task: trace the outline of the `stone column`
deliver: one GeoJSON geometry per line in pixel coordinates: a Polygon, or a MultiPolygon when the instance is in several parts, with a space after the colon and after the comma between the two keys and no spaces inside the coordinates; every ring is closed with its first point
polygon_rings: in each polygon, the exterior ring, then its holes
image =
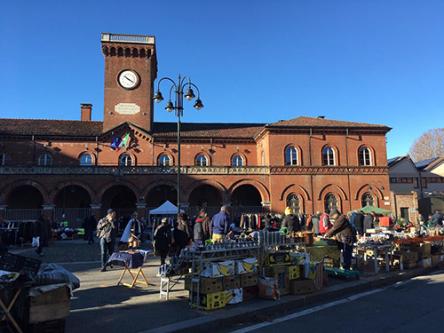
{"type": "Polygon", "coordinates": [[[144,201],[140,201],[136,203],[136,208],[139,218],[145,220],[147,214],[146,207],[146,202],[144,201]]]}
{"type": "Polygon", "coordinates": [[[51,224],[54,220],[55,205],[53,204],[43,204],[42,207],[42,216],[43,216],[45,220],[49,221],[51,224]]]}
{"type": "Polygon", "coordinates": [[[262,204],[262,206],[264,210],[264,212],[269,213],[267,212],[271,212],[271,202],[269,201],[263,201],[262,204]]]}
{"type": "Polygon", "coordinates": [[[5,220],[6,216],[6,211],[7,205],[2,203],[0,203],[0,223],[5,220]]]}
{"type": "Polygon", "coordinates": [[[98,221],[101,217],[102,219],[101,204],[102,203],[92,203],[90,204],[91,210],[91,215],[94,215],[98,221]]]}

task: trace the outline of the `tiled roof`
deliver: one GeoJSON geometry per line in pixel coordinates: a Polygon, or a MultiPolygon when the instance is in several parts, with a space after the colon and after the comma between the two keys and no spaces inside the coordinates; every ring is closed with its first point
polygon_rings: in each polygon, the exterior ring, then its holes
{"type": "Polygon", "coordinates": [[[0,135],[52,135],[57,136],[61,135],[72,136],[97,136],[102,133],[103,123],[95,121],[84,122],[80,121],[64,120],[31,119],[0,119],[0,135]]]}
{"type": "MultiPolygon", "coordinates": [[[[243,138],[253,138],[258,132],[264,128],[264,124],[252,124],[244,123],[240,124],[232,123],[181,123],[181,136],[188,137],[204,137],[243,138]]],[[[175,123],[154,122],[153,131],[154,136],[165,137],[176,136],[177,124],[175,123]]]]}
{"type": "Polygon", "coordinates": [[[388,130],[391,129],[384,125],[363,123],[343,121],[333,120],[324,118],[312,117],[308,117],[302,116],[289,120],[282,120],[271,124],[268,126],[277,127],[335,127],[354,128],[352,127],[361,128],[384,128],[388,130]]]}
{"type": "MultiPolygon", "coordinates": [[[[265,127],[300,127],[305,128],[312,127],[333,128],[337,127],[350,128],[376,128],[390,130],[388,126],[352,122],[340,121],[308,117],[300,117],[286,121],[281,121],[267,125],[258,123],[181,123],[181,134],[183,137],[210,138],[229,138],[254,139],[265,127]]],[[[103,131],[103,122],[99,121],[48,120],[44,119],[0,119],[0,135],[30,135],[53,136],[88,137],[100,136],[103,131]]],[[[160,122],[154,122],[152,134],[156,137],[176,137],[176,123],[160,122]]]]}
{"type": "Polygon", "coordinates": [[[439,158],[437,157],[436,157],[428,159],[419,161],[415,163],[415,167],[418,169],[424,169],[430,165],[431,164],[439,158]]]}
{"type": "Polygon", "coordinates": [[[387,160],[388,167],[392,167],[393,166],[405,158],[409,156],[396,156],[398,157],[391,158],[387,160]]]}

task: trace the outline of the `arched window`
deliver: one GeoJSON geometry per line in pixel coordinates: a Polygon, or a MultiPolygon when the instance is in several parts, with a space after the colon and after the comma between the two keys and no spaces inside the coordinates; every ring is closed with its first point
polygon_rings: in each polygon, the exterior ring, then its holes
{"type": "Polygon", "coordinates": [[[325,146],[322,150],[322,164],[325,166],[333,166],[336,164],[335,153],[334,149],[333,148],[329,146],[325,146]]]}
{"type": "Polygon", "coordinates": [[[285,165],[288,166],[294,166],[299,164],[298,157],[298,152],[296,148],[294,146],[290,145],[285,148],[285,165]]]}
{"type": "Polygon", "coordinates": [[[45,152],[40,155],[38,159],[38,165],[41,166],[51,166],[53,161],[52,156],[48,153],[45,152]]]}
{"type": "Polygon", "coordinates": [[[288,195],[286,201],[286,205],[287,207],[291,207],[293,210],[294,214],[298,214],[300,210],[300,203],[299,199],[297,195],[293,193],[292,193],[288,195]]]}
{"type": "Polygon", "coordinates": [[[368,147],[364,146],[362,146],[361,148],[360,146],[358,153],[359,165],[362,166],[371,166],[372,164],[372,160],[371,151],[368,147]]]}
{"type": "Polygon", "coordinates": [[[81,166],[89,166],[93,165],[93,160],[91,154],[87,153],[82,153],[80,156],[79,161],[81,166]]]}
{"type": "Polygon", "coordinates": [[[365,192],[362,197],[361,202],[362,207],[371,206],[373,206],[374,200],[372,195],[370,194],[372,193],[365,192]]]}
{"type": "Polygon", "coordinates": [[[172,162],[170,156],[166,154],[161,154],[158,159],[158,165],[166,167],[167,166],[171,166],[172,164],[172,162]]]}
{"type": "Polygon", "coordinates": [[[122,167],[132,166],[133,164],[133,163],[132,159],[130,155],[124,153],[119,156],[119,166],[122,167]]]}
{"type": "Polygon", "coordinates": [[[233,155],[233,156],[231,160],[231,166],[234,167],[243,167],[244,165],[244,161],[241,155],[237,154],[233,155]]]}
{"type": "Polygon", "coordinates": [[[330,214],[338,210],[337,201],[337,199],[335,195],[331,193],[328,193],[325,198],[324,207],[325,205],[325,212],[329,214],[330,214]]]}
{"type": "Polygon", "coordinates": [[[0,166],[2,166],[6,165],[6,153],[1,153],[0,156],[0,166]]]}
{"type": "Polygon", "coordinates": [[[208,158],[203,154],[198,154],[196,157],[195,162],[196,166],[205,167],[209,165],[208,160],[208,158]]]}

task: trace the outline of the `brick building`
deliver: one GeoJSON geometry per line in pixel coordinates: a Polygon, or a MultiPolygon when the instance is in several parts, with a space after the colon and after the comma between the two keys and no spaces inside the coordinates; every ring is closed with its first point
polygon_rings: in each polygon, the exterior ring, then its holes
{"type": "Polygon", "coordinates": [[[444,211],[444,157],[438,157],[420,161],[415,163],[408,155],[393,158],[388,161],[390,180],[391,195],[392,207],[397,217],[401,217],[410,221],[416,222],[421,214],[427,220],[428,215],[432,214],[437,210],[444,211]]]}
{"type": "MultiPolygon", "coordinates": [[[[105,79],[103,121],[91,121],[92,105],[81,104],[79,121],[12,119],[0,119],[0,215],[9,218],[33,218],[41,209],[47,216],[57,218],[63,213],[79,217],[87,213],[101,214],[110,206],[124,214],[136,209],[144,215],[149,208],[157,206],[167,199],[176,203],[176,172],[177,152],[175,123],[154,122],[153,93],[157,70],[156,50],[154,37],[146,36],[103,34],[101,42],[105,65],[105,79]],[[121,149],[113,149],[118,143],[126,142],[121,149]]],[[[248,211],[267,210],[282,212],[287,204],[302,212],[311,213],[336,206],[343,211],[359,208],[366,202],[385,208],[390,208],[390,196],[386,151],[386,133],[391,129],[386,126],[306,117],[268,124],[208,123],[183,123],[181,134],[182,205],[192,211],[205,204],[210,210],[224,203],[232,204],[233,211],[248,211]]]]}

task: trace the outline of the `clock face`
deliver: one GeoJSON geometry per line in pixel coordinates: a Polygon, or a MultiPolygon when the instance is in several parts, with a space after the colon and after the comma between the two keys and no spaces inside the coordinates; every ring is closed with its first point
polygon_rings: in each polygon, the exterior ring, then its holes
{"type": "Polygon", "coordinates": [[[125,70],[120,73],[118,77],[118,81],[121,86],[126,89],[133,89],[137,87],[139,83],[140,80],[138,75],[135,71],[129,70],[125,70]]]}

